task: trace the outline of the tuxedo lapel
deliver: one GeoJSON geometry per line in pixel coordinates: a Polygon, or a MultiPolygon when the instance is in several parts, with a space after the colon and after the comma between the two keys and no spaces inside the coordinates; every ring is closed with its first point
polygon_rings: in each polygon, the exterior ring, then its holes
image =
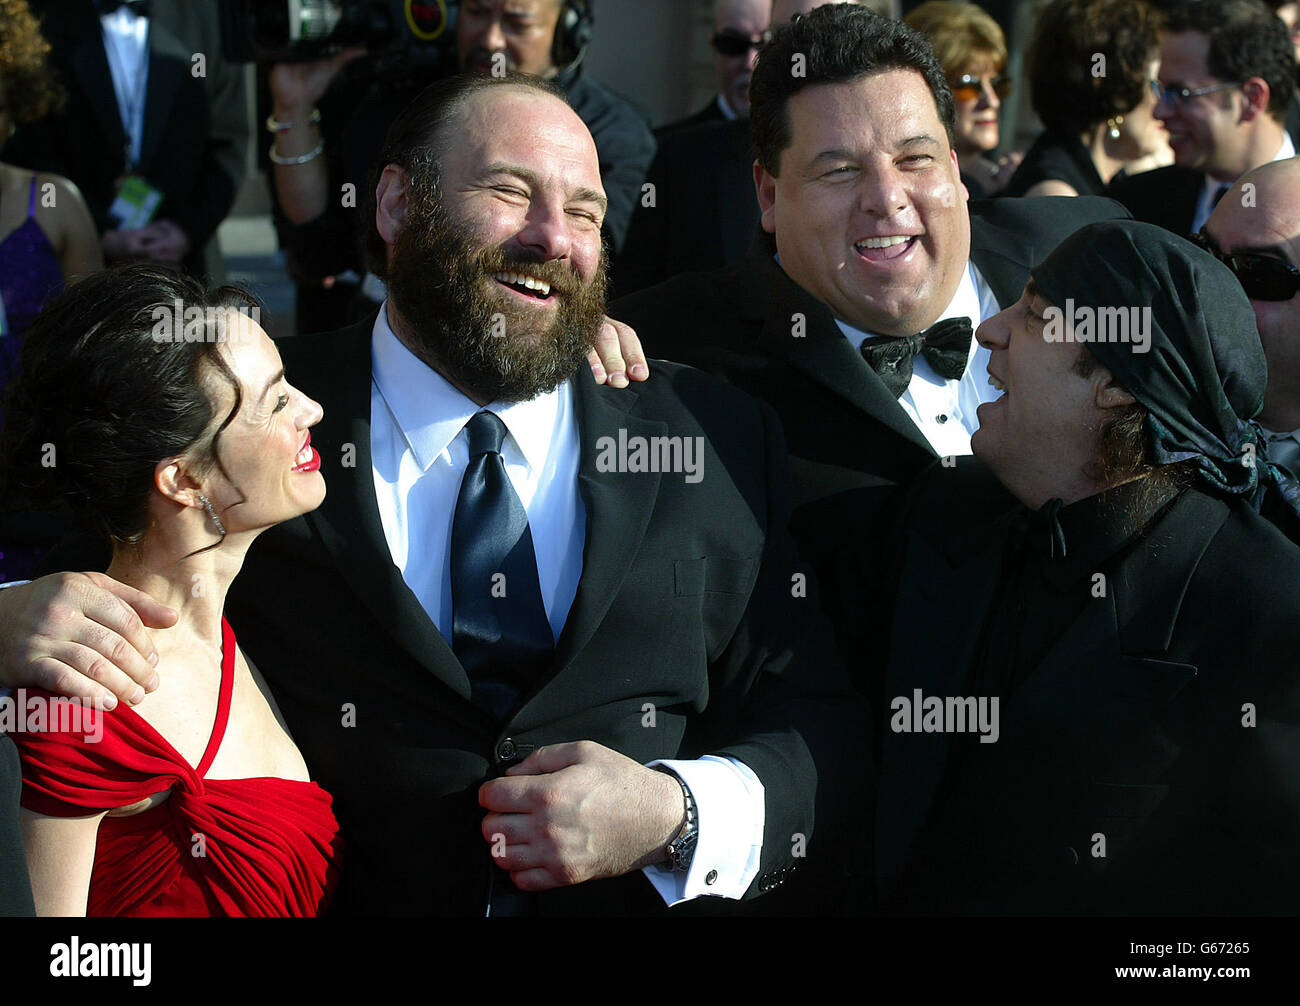
{"type": "Polygon", "coordinates": [[[90,104],[96,121],[107,139],[112,150],[121,156],[126,144],[126,135],[120,116],[116,96],[98,23],[93,19],[68,40],[73,47],[69,60],[82,92],[90,104]]]}
{"type": "Polygon", "coordinates": [[[191,56],[180,42],[166,27],[151,18],[149,28],[149,63],[146,100],[140,161],[141,165],[151,165],[161,143],[168,119],[178,94],[182,91],[189,73],[191,56]]]}
{"type": "Polygon", "coordinates": [[[876,871],[882,893],[888,891],[909,857],[912,846],[928,814],[947,766],[952,737],[944,732],[920,734],[892,729],[895,716],[904,716],[904,726],[912,725],[917,699],[964,695],[977,641],[1000,574],[1001,563],[998,554],[985,550],[956,566],[930,541],[917,535],[910,541],[898,596],[914,600],[896,611],[884,698],[889,726],[883,735],[876,831],[876,871]],[[906,715],[895,711],[898,697],[907,699],[906,715]],[[943,612],[943,625],[934,624],[935,612],[943,612]]]}
{"type": "Polygon", "coordinates": [[[1114,595],[1093,599],[1003,707],[1004,732],[1001,740],[1003,757],[1022,746],[1039,751],[1065,746],[1086,757],[1088,751],[1104,753],[1108,746],[1104,738],[1122,738],[1150,722],[1156,712],[1197,674],[1194,666],[1150,656],[1138,656],[1122,651],[1120,624],[1114,595]]]}
{"type": "Polygon", "coordinates": [[[933,457],[933,449],[917,427],[837,325],[829,309],[797,285],[771,257],[771,240],[760,232],[747,261],[751,287],[741,302],[747,305],[764,305],[761,341],[767,353],[786,360],[792,366],[933,457]]]}
{"type": "Polygon", "coordinates": [[[610,437],[616,448],[622,438],[665,436],[668,424],[636,417],[631,412],[639,396],[634,389],[614,390],[596,385],[584,370],[571,380],[579,428],[580,451],[578,485],[587,514],[582,573],[576,594],[559,641],[550,672],[539,680],[513,722],[528,726],[527,708],[557,679],[589,642],[621,588],[644,537],[656,502],[661,475],[656,472],[600,471],[596,465],[610,437]]]}
{"type": "Polygon", "coordinates": [[[323,460],[322,468],[327,481],[327,495],[321,507],[307,515],[339,568],[342,577],[371,615],[420,665],[468,700],[470,695],[470,680],[438,629],[420,605],[391,558],[376,502],[370,442],[371,343],[372,319],[329,336],[313,339],[315,353],[290,371],[294,381],[325,404],[324,418],[313,430],[312,440],[323,460]]]}

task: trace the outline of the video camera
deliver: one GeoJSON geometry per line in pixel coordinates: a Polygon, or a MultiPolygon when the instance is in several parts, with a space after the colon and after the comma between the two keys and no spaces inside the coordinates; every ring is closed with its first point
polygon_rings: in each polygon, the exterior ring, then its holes
{"type": "Polygon", "coordinates": [[[396,60],[407,66],[435,66],[445,60],[455,66],[455,16],[459,0],[223,0],[221,9],[223,48],[226,59],[241,63],[300,62],[324,58],[350,47],[364,47],[371,56],[396,60]]]}

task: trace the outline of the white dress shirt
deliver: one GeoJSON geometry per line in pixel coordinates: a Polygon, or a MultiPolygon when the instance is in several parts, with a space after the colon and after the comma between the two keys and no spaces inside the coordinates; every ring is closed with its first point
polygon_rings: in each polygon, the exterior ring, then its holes
{"type": "MultiPolygon", "coordinates": [[[[371,445],[373,477],[381,523],[392,559],[417,599],[449,644],[452,640],[452,603],[450,573],[450,534],[461,481],[469,462],[465,424],[481,409],[398,341],[387,320],[386,304],[378,314],[372,334],[371,445]]],[[[506,473],[526,512],[535,550],[542,598],[554,638],[558,641],[581,579],[587,515],[578,487],[580,435],[569,382],[529,402],[488,404],[508,429],[501,453],[506,473]]],[[[677,773],[690,789],[698,814],[697,844],[690,868],[684,875],[653,865],[642,870],[669,906],[704,894],[739,899],[758,873],[765,811],[763,786],[751,769],[735,759],[708,756],[695,760],[657,762],[677,773]]]]}
{"type": "Polygon", "coordinates": [[[733,121],[738,118],[738,114],[732,107],[724,95],[720,91],[716,97],[716,105],[725,120],[729,121],[733,121]]]}
{"type": "Polygon", "coordinates": [[[149,56],[148,41],[149,19],[138,15],[127,6],[121,6],[114,11],[99,18],[102,30],[105,52],[116,97],[122,126],[128,139],[129,157],[128,171],[140,162],[148,82],[149,56]]]}
{"type": "MultiPolygon", "coordinates": [[[[1211,215],[1216,203],[1216,196],[1220,189],[1230,188],[1230,184],[1221,181],[1210,176],[1206,176],[1193,219],[1192,232],[1198,234],[1211,215]]],[[[1284,131],[1281,145],[1271,161],[1283,160],[1297,155],[1290,134],[1284,131]]]]}
{"type": "MultiPolygon", "coordinates": [[[[976,410],[981,403],[995,400],[1002,395],[988,383],[987,364],[991,353],[973,338],[966,369],[960,379],[946,379],[937,374],[927,361],[919,354],[913,359],[913,373],[910,383],[898,400],[900,405],[924,435],[939,456],[944,457],[972,454],[970,440],[978,425],[976,410]]],[[[950,303],[938,320],[965,316],[970,320],[973,329],[1000,310],[992,291],[971,261],[950,303]]],[[[857,350],[872,335],[837,319],[837,325],[857,350]]]]}

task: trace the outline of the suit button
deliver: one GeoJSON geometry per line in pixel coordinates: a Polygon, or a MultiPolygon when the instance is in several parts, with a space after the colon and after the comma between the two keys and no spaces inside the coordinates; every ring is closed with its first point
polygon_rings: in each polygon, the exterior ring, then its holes
{"type": "Polygon", "coordinates": [[[705,878],[706,885],[713,885],[717,879],[717,870],[710,870],[705,878]]]}
{"type": "Polygon", "coordinates": [[[498,746],[496,752],[498,760],[503,761],[508,761],[514,759],[517,753],[517,749],[513,739],[508,737],[501,741],[498,746]]]}

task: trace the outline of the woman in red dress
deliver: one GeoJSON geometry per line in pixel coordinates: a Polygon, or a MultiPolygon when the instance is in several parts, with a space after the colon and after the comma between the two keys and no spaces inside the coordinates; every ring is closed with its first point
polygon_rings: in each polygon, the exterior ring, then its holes
{"type": "Polygon", "coordinates": [[[82,708],[77,716],[46,691],[19,692],[29,729],[13,734],[23,760],[22,830],[37,910],[40,915],[316,915],[325,908],[335,885],[340,844],[330,798],[311,778],[258,670],[242,654],[222,614],[227,589],[260,531],[318,507],[326,491],[308,429],[322,417],[321,406],[287,383],[276,347],[257,323],[256,304],[234,287],[207,293],[194,281],[151,266],[133,266],[88,277],[48,306],[28,333],[21,378],[12,391],[4,439],[5,485],[30,503],[62,498],[113,546],[109,576],[151,595],[179,613],[172,627],[154,631],[160,684],[140,705],[103,712],[82,708]]]}

